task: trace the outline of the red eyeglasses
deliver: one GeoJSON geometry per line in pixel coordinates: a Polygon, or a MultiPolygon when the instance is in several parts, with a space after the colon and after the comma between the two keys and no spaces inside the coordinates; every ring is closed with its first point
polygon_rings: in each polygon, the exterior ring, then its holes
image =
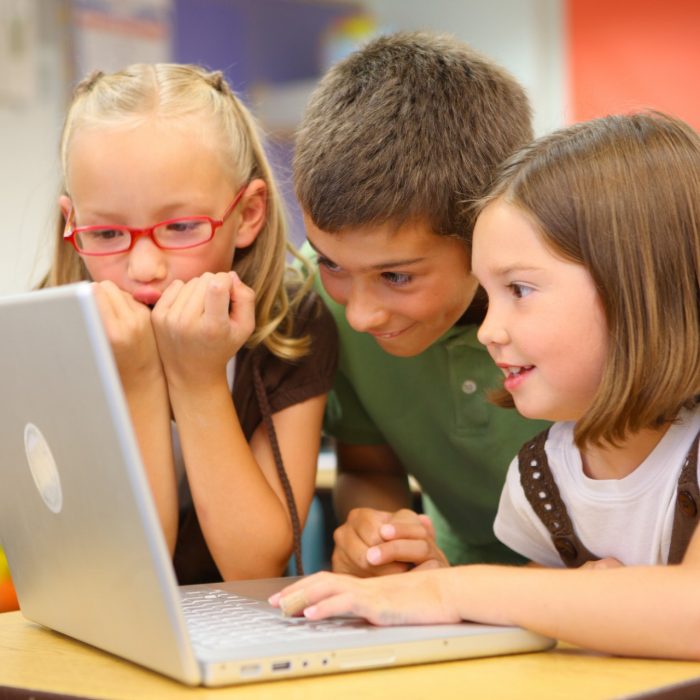
{"type": "Polygon", "coordinates": [[[209,242],[233,211],[243,195],[247,185],[244,185],[238,192],[220,220],[205,216],[181,217],[163,221],[149,227],[137,228],[115,225],[95,225],[74,227],[70,225],[73,215],[73,208],[68,215],[63,241],[71,243],[80,255],[93,256],[103,256],[124,253],[130,251],[139,237],[148,236],[158,248],[165,250],[182,250],[200,246],[209,242]]]}

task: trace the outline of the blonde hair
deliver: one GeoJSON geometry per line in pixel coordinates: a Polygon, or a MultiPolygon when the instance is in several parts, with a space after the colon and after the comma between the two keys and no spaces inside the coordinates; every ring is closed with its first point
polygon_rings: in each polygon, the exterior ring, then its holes
{"type": "MultiPolygon", "coordinates": [[[[81,129],[115,126],[151,114],[170,120],[195,117],[199,124],[214,131],[223,166],[235,189],[255,178],[263,179],[267,186],[267,221],[252,245],[237,252],[233,267],[243,282],[255,290],[256,296],[256,328],[248,342],[249,348],[263,344],[278,357],[294,360],[309,351],[309,337],[295,338],[293,334],[293,311],[311,286],[310,274],[303,277],[286,266],[286,252],[304,262],[288,241],[283,204],[264,152],[257,125],[249,111],[235,95],[220,72],[210,72],[193,65],[163,64],[135,64],[113,74],[94,73],[77,85],[65,120],[60,146],[63,174],[67,174],[72,138],[81,129]],[[289,296],[286,282],[292,282],[296,290],[289,296]]],[[[75,250],[62,242],[65,220],[61,213],[58,223],[53,264],[41,286],[52,286],[90,279],[85,266],[75,250]]]]}
{"type": "MultiPolygon", "coordinates": [[[[567,128],[534,142],[505,163],[491,193],[476,206],[479,211],[498,197],[519,208],[537,225],[543,240],[556,255],[584,266],[594,280],[605,314],[610,339],[603,377],[590,408],[575,426],[575,444],[617,442],[634,433],[675,420],[681,408],[694,406],[700,393],[700,136],[683,121],[655,112],[622,116],[610,116],[567,128]]],[[[513,406],[512,398],[501,393],[496,403],[513,406]]]]}

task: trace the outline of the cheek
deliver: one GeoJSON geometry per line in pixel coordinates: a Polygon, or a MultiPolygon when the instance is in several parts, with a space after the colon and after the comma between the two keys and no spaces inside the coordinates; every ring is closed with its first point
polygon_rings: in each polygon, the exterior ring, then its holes
{"type": "Polygon", "coordinates": [[[232,267],[234,252],[223,246],[207,249],[203,246],[201,250],[195,249],[188,251],[189,255],[179,257],[175,260],[171,259],[170,271],[173,276],[184,281],[198,277],[207,272],[228,272],[232,267]]]}
{"type": "Polygon", "coordinates": [[[102,258],[98,257],[83,257],[84,264],[92,281],[96,282],[111,281],[118,285],[117,286],[122,287],[121,280],[124,274],[125,264],[115,259],[111,261],[109,257],[102,258]]]}
{"type": "Polygon", "coordinates": [[[349,279],[344,279],[330,273],[324,268],[320,266],[318,270],[319,277],[326,292],[333,301],[343,306],[347,305],[351,283],[349,279]]]}

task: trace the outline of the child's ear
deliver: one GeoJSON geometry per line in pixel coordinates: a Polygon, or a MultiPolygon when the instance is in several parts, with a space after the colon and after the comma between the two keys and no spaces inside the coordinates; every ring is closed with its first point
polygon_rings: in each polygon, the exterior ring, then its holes
{"type": "Polygon", "coordinates": [[[65,220],[67,220],[71,210],[72,206],[72,202],[70,198],[66,195],[61,195],[58,199],[58,203],[62,213],[65,220]]]}
{"type": "Polygon", "coordinates": [[[267,210],[267,201],[268,187],[263,179],[254,179],[247,186],[240,205],[240,224],[237,232],[235,244],[237,248],[244,248],[250,246],[255,240],[266,222],[267,210]]]}

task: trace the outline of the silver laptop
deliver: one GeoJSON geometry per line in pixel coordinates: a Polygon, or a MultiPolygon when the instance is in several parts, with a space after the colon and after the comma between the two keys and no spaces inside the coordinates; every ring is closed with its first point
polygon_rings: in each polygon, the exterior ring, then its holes
{"type": "Polygon", "coordinates": [[[321,622],[285,617],[265,601],[289,579],[235,582],[178,587],[153,505],[114,361],[89,283],[80,284],[0,298],[0,545],[5,551],[25,618],[188,684],[221,685],[386,666],[541,650],[552,646],[552,640],[518,628],[468,624],[379,628],[350,617],[321,622]]]}

